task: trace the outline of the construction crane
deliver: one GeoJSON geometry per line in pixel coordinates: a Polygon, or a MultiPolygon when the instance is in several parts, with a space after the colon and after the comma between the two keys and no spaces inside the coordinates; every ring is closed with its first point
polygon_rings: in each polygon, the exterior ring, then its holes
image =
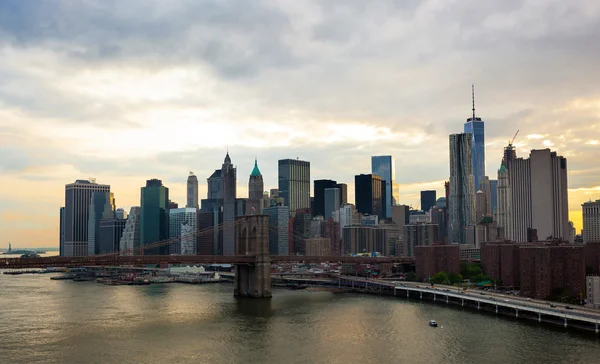
{"type": "Polygon", "coordinates": [[[512,146],[514,141],[520,130],[517,130],[517,131],[513,137],[511,141],[509,141],[509,146],[512,146]]]}

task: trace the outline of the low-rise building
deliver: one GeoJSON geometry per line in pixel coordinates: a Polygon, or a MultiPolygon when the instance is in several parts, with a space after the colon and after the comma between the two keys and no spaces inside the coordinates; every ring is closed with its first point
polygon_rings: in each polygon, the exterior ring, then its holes
{"type": "Polygon", "coordinates": [[[427,246],[419,246],[415,247],[415,260],[416,276],[426,281],[432,276],[439,272],[453,273],[458,274],[460,271],[460,265],[459,248],[458,244],[451,244],[447,245],[439,244],[434,244],[427,246]]]}

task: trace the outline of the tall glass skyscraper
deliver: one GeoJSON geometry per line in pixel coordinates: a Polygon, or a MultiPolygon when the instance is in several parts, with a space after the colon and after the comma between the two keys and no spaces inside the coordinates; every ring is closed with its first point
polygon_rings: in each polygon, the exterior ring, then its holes
{"type": "Polygon", "coordinates": [[[381,179],[385,181],[385,193],[386,197],[385,206],[385,217],[392,217],[392,206],[399,204],[399,192],[395,186],[396,185],[395,178],[395,158],[391,156],[372,156],[372,173],[381,177],[381,179]]]}
{"type": "Polygon", "coordinates": [[[472,117],[468,118],[464,126],[464,133],[470,133],[472,140],[471,146],[472,150],[471,152],[472,156],[472,168],[474,179],[474,192],[480,189],[480,182],[485,174],[485,129],[483,120],[480,118],[475,116],[474,89],[472,85],[472,117]]]}
{"type": "Polygon", "coordinates": [[[475,198],[471,159],[472,143],[472,136],[468,133],[461,134],[450,134],[449,139],[450,167],[449,196],[448,199],[448,239],[450,243],[458,243],[465,244],[468,242],[466,228],[474,224],[475,218],[475,198]]]}
{"type": "MultiPolygon", "coordinates": [[[[157,242],[169,239],[169,211],[168,207],[169,201],[169,189],[162,185],[162,181],[157,179],[151,179],[146,181],[146,186],[141,188],[140,226],[140,243],[142,247],[157,242]]],[[[142,255],[168,255],[169,250],[169,246],[159,246],[142,250],[142,255]]]]}
{"type": "Polygon", "coordinates": [[[291,216],[295,215],[297,209],[306,208],[310,208],[310,162],[293,159],[284,159],[278,161],[278,195],[284,199],[284,205],[289,207],[289,212],[291,216]]]}

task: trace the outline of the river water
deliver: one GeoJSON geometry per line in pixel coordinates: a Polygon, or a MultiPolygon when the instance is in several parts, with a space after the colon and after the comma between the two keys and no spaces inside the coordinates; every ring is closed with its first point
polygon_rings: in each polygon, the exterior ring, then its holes
{"type": "Polygon", "coordinates": [[[600,340],[593,335],[575,333],[458,308],[449,308],[443,304],[423,303],[399,298],[323,292],[276,290],[271,300],[234,299],[232,284],[193,285],[171,284],[143,286],[106,286],[91,282],[51,281],[48,275],[28,275],[14,276],[0,275],[0,363],[308,363],[520,363],[600,363],[600,340]],[[436,319],[441,327],[433,328],[428,326],[429,319],[436,319]]]}

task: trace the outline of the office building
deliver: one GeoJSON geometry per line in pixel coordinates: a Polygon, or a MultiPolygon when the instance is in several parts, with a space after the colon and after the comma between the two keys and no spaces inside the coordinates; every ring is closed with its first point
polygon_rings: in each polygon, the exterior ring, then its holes
{"type": "Polygon", "coordinates": [[[484,200],[482,207],[482,216],[492,216],[492,204],[491,197],[492,199],[491,183],[488,176],[483,176],[480,180],[480,184],[476,192],[481,191],[483,192],[483,196],[484,200]]]}
{"type": "Polygon", "coordinates": [[[110,192],[110,186],[96,183],[94,178],[89,180],[78,180],[65,186],[65,202],[63,218],[63,233],[64,231],[63,245],[60,249],[64,256],[86,256],[88,253],[88,233],[89,213],[92,194],[95,192],[110,192]]]}
{"type": "Polygon", "coordinates": [[[425,190],[427,191],[422,191],[420,192],[421,198],[420,205],[421,203],[421,210],[425,212],[430,212],[428,211],[432,208],[431,207],[435,206],[436,200],[436,191],[434,190],[425,190]]]}
{"type": "Polygon", "coordinates": [[[182,222],[180,229],[180,246],[179,253],[183,255],[195,255],[197,251],[197,238],[196,233],[197,231],[195,219],[193,224],[187,221],[182,222]]]}
{"type": "Polygon", "coordinates": [[[64,233],[65,235],[64,218],[65,208],[60,206],[60,210],[59,214],[60,218],[59,233],[59,256],[64,256],[63,250],[64,248],[64,233]]]}
{"type": "Polygon", "coordinates": [[[289,207],[290,214],[295,214],[295,211],[302,208],[310,208],[310,162],[296,159],[284,159],[278,161],[278,195],[284,199],[284,205],[289,207]]]}
{"type": "Polygon", "coordinates": [[[186,248],[188,251],[196,251],[196,246],[197,216],[197,208],[179,208],[169,210],[169,231],[170,239],[174,241],[169,246],[169,254],[183,254],[181,251],[182,241],[185,240],[186,248]],[[182,227],[185,223],[187,231],[191,231],[192,233],[191,239],[190,236],[185,236],[182,232],[182,227]],[[194,246],[192,249],[189,245],[189,241],[194,241],[194,246]]]}
{"type": "Polygon", "coordinates": [[[501,227],[505,229],[506,234],[508,234],[509,221],[511,220],[510,213],[510,192],[508,176],[508,171],[503,161],[498,172],[497,204],[496,219],[499,227],[501,227]]]}
{"type": "Polygon", "coordinates": [[[235,255],[235,239],[236,230],[235,226],[236,210],[236,169],[232,164],[228,151],[221,169],[221,190],[223,201],[223,236],[222,255],[235,255]]]}
{"type": "Polygon", "coordinates": [[[297,210],[295,216],[292,220],[292,248],[291,253],[295,255],[305,255],[306,249],[306,239],[311,238],[311,225],[312,217],[311,210],[306,208],[297,210]]]}
{"type": "Polygon", "coordinates": [[[501,282],[501,286],[511,289],[520,286],[520,275],[519,262],[518,245],[510,241],[500,241],[496,242],[484,242],[481,247],[481,262],[483,271],[493,280],[501,282]]]}
{"type": "Polygon", "coordinates": [[[331,243],[330,239],[326,238],[310,238],[306,240],[306,256],[332,256],[331,247],[331,243]]]}
{"type": "Polygon", "coordinates": [[[99,254],[107,254],[119,252],[120,246],[120,241],[127,221],[123,219],[117,219],[116,217],[104,214],[109,217],[100,219],[97,243],[99,247],[99,254]]]}
{"type": "Polygon", "coordinates": [[[449,137],[450,161],[450,173],[448,205],[448,243],[459,243],[463,244],[467,243],[467,227],[473,225],[475,220],[475,207],[474,180],[472,170],[472,136],[468,133],[461,134],[451,134],[449,137]]]}
{"type": "Polygon", "coordinates": [[[142,255],[140,251],[140,207],[135,206],[131,208],[127,217],[125,226],[120,240],[119,246],[120,255],[125,255],[129,256],[134,255],[142,255]]]}
{"type": "Polygon", "coordinates": [[[451,244],[447,245],[437,244],[431,245],[421,245],[415,247],[415,271],[417,277],[427,282],[429,278],[440,272],[445,272],[449,274],[459,274],[460,270],[460,253],[458,244],[451,244]]]}
{"type": "Polygon", "coordinates": [[[416,246],[427,245],[431,245],[439,242],[438,230],[438,226],[435,224],[425,223],[420,224],[411,224],[403,226],[403,231],[402,240],[408,244],[408,251],[406,256],[414,256],[414,249],[416,246]]]}
{"type": "Polygon", "coordinates": [[[313,187],[314,199],[314,207],[312,211],[312,216],[324,216],[326,219],[325,212],[325,189],[335,188],[337,182],[333,180],[324,179],[322,180],[315,180],[313,184],[314,188],[313,187]]]}
{"type": "Polygon", "coordinates": [[[340,232],[339,233],[341,237],[343,228],[350,225],[356,225],[360,224],[360,216],[357,211],[353,204],[345,204],[338,209],[338,210],[334,212],[333,217],[334,221],[338,223],[340,228],[340,232]]]}
{"type": "Polygon", "coordinates": [[[325,190],[325,212],[324,219],[326,220],[333,216],[333,213],[338,210],[341,206],[341,199],[340,201],[341,194],[339,188],[329,188],[325,190]]]}
{"type": "Polygon", "coordinates": [[[264,214],[269,216],[269,253],[272,255],[289,255],[289,218],[290,214],[288,206],[274,206],[264,209],[264,214]]]}
{"type": "Polygon", "coordinates": [[[122,208],[117,208],[115,211],[115,217],[119,219],[127,219],[128,216],[126,211],[122,208]]]}
{"type": "Polygon", "coordinates": [[[472,92],[473,97],[472,117],[468,118],[464,126],[464,133],[470,135],[471,141],[471,157],[472,173],[474,177],[474,190],[470,193],[476,193],[475,189],[479,189],[480,183],[485,175],[485,126],[483,120],[475,115],[474,89],[473,87],[472,92]]]}
{"type": "Polygon", "coordinates": [[[113,193],[107,192],[93,192],[91,197],[89,214],[88,225],[88,251],[87,255],[90,256],[100,254],[99,234],[100,228],[100,220],[104,218],[110,218],[110,212],[114,211],[115,205],[114,197],[113,193]],[[108,209],[108,214],[104,217],[106,209],[108,209]]]}
{"type": "Polygon", "coordinates": [[[385,188],[384,211],[384,217],[391,217],[392,211],[391,212],[392,206],[399,204],[399,196],[398,185],[396,184],[395,165],[395,158],[391,156],[372,156],[371,160],[372,174],[381,177],[382,181],[385,181],[384,190],[385,188]]]}
{"type": "Polygon", "coordinates": [[[199,199],[198,184],[198,180],[197,176],[195,176],[193,172],[190,172],[187,181],[187,199],[186,208],[192,208],[199,209],[199,199]]]}
{"type": "Polygon", "coordinates": [[[162,185],[162,181],[157,179],[151,179],[146,181],[146,186],[141,188],[140,225],[140,245],[141,253],[145,255],[167,255],[169,251],[169,245],[150,245],[169,239],[169,189],[162,185]]]}
{"type": "Polygon", "coordinates": [[[583,228],[583,243],[600,243],[600,199],[595,201],[590,201],[582,204],[583,228]]]}
{"type": "Polygon", "coordinates": [[[380,176],[371,174],[355,175],[355,199],[357,211],[361,214],[376,215],[381,219],[386,219],[385,196],[385,185],[380,176]]]}
{"type": "Polygon", "coordinates": [[[248,196],[250,200],[259,201],[263,198],[264,186],[263,177],[258,167],[257,163],[257,159],[255,159],[254,167],[251,173],[249,178],[249,182],[248,186],[249,196],[248,196]]]}
{"type": "Polygon", "coordinates": [[[512,160],[509,175],[510,197],[510,218],[507,236],[510,240],[520,242],[535,242],[534,235],[544,240],[553,239],[569,239],[569,234],[567,175],[567,160],[546,148],[542,150],[532,150],[528,159],[519,158],[512,160]]]}
{"type": "Polygon", "coordinates": [[[490,191],[491,205],[491,209],[492,217],[497,212],[498,192],[498,180],[491,180],[489,181],[490,185],[490,191]]]}
{"type": "Polygon", "coordinates": [[[219,228],[223,222],[223,212],[219,209],[215,209],[214,211],[208,212],[199,212],[198,215],[197,227],[198,231],[197,236],[197,246],[196,250],[198,255],[218,255],[222,252],[223,230],[219,228]]]}
{"type": "Polygon", "coordinates": [[[221,175],[222,170],[217,168],[213,173],[207,180],[208,189],[207,190],[207,199],[212,200],[223,199],[221,188],[222,188],[221,175]]]}
{"type": "Polygon", "coordinates": [[[340,204],[343,205],[347,204],[347,184],[343,183],[338,183],[333,186],[334,188],[338,188],[340,191],[340,204]]]}
{"type": "Polygon", "coordinates": [[[430,219],[431,223],[438,226],[438,238],[440,242],[447,243],[447,225],[446,210],[445,208],[441,208],[436,205],[431,208],[430,213],[430,219]]]}

